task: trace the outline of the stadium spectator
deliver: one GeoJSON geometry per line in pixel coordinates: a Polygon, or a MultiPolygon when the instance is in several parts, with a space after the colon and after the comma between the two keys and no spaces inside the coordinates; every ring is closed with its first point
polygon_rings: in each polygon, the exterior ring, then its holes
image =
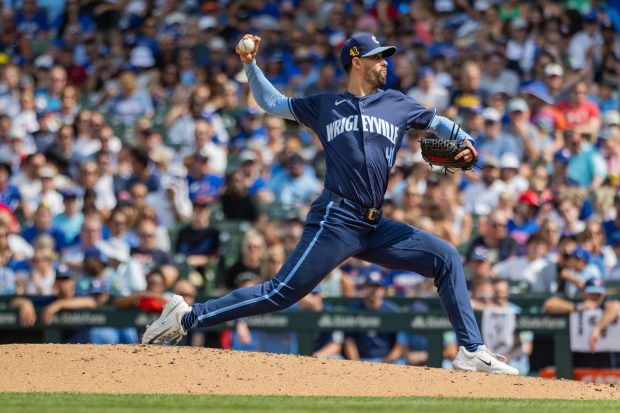
{"type": "Polygon", "coordinates": [[[620,194],[617,194],[614,198],[615,219],[607,220],[603,222],[603,228],[605,233],[605,237],[608,243],[610,243],[612,238],[614,237],[615,233],[620,233],[620,194]]]}
{"type": "Polygon", "coordinates": [[[465,264],[468,271],[468,278],[467,282],[469,289],[472,286],[484,281],[490,280],[495,276],[491,262],[489,259],[489,252],[487,248],[481,245],[479,245],[473,249],[465,264]]]}
{"type": "Polygon", "coordinates": [[[48,296],[53,294],[53,286],[56,275],[56,270],[53,264],[57,258],[56,252],[52,249],[47,247],[35,248],[34,256],[29,261],[29,278],[24,280],[19,280],[21,290],[23,287],[23,294],[28,295],[37,295],[48,296]]]}
{"type": "Polygon", "coordinates": [[[265,242],[263,236],[257,231],[251,230],[246,233],[241,246],[241,255],[237,261],[225,272],[223,282],[225,288],[232,289],[238,288],[242,279],[238,279],[241,274],[249,272],[255,274],[258,278],[261,273],[261,268],[263,264],[263,258],[265,251],[265,242]]]}
{"type": "Polygon", "coordinates": [[[25,228],[22,232],[23,237],[28,243],[32,244],[37,236],[43,234],[47,234],[53,237],[56,251],[60,251],[65,247],[66,243],[63,232],[57,227],[52,225],[52,212],[50,207],[46,203],[42,203],[37,209],[34,215],[34,220],[33,225],[25,228]]]}
{"type": "MultiPolygon", "coordinates": [[[[251,222],[255,222],[259,219],[260,207],[257,198],[249,192],[244,174],[241,169],[237,169],[228,174],[225,179],[225,183],[221,198],[222,211],[226,219],[231,219],[246,220],[251,222]]],[[[243,157],[245,152],[240,155],[243,157]]]]}
{"type": "Polygon", "coordinates": [[[588,132],[579,133],[578,131],[567,130],[565,136],[565,145],[570,151],[571,155],[568,170],[568,177],[572,179],[581,186],[586,187],[591,190],[596,190],[603,182],[607,174],[606,163],[601,155],[590,142],[592,135],[588,132]]]}
{"type": "Polygon", "coordinates": [[[484,127],[483,132],[477,137],[477,149],[481,158],[484,159],[490,156],[500,159],[504,154],[511,153],[516,155],[521,159],[523,155],[518,146],[518,141],[514,140],[512,135],[508,135],[502,131],[502,126],[501,122],[502,114],[496,109],[491,106],[483,110],[482,115],[484,122],[484,127]]]}
{"type": "Polygon", "coordinates": [[[198,195],[192,200],[193,210],[191,223],[180,229],[175,248],[175,253],[182,254],[186,263],[204,274],[207,266],[212,266],[217,264],[220,252],[220,232],[215,226],[210,223],[211,206],[208,197],[203,195],[198,195]]]}
{"type": "Polygon", "coordinates": [[[83,160],[79,153],[75,150],[74,143],[75,136],[73,127],[71,125],[63,124],[58,130],[54,144],[45,151],[45,156],[49,163],[50,163],[57,168],[58,172],[73,179],[77,179],[79,176],[78,172],[79,166],[83,160]]]}
{"type": "Polygon", "coordinates": [[[309,202],[320,190],[320,184],[313,174],[303,172],[307,162],[299,155],[293,154],[286,162],[284,172],[279,174],[270,181],[269,188],[275,195],[275,200],[281,204],[298,207],[309,202]]]}
{"type": "Polygon", "coordinates": [[[540,276],[540,272],[548,263],[546,257],[550,249],[550,245],[547,239],[541,233],[537,232],[530,235],[526,242],[526,255],[517,257],[514,256],[498,263],[493,266],[493,271],[498,278],[508,280],[515,282],[523,282],[525,287],[520,287],[525,291],[529,290],[531,286],[537,282],[540,276]]]}
{"type": "Polygon", "coordinates": [[[171,288],[177,280],[179,273],[171,254],[157,247],[157,226],[155,220],[145,217],[138,222],[137,229],[137,233],[139,240],[138,246],[130,248],[130,256],[134,259],[141,265],[144,274],[146,274],[155,269],[159,270],[164,276],[166,280],[166,289],[171,288]]]}
{"type": "Polygon", "coordinates": [[[468,249],[466,256],[470,259],[475,248],[481,245],[488,250],[488,258],[491,263],[495,264],[517,254],[518,244],[507,232],[508,219],[502,211],[496,210],[491,213],[481,229],[481,235],[472,241],[468,249]]]}
{"type": "Polygon", "coordinates": [[[107,107],[106,113],[119,122],[126,124],[132,124],[139,118],[143,116],[152,117],[154,113],[151,97],[144,90],[140,90],[138,87],[136,74],[129,71],[123,71],[119,77],[119,92],[106,103],[107,107]]]}
{"type": "Polygon", "coordinates": [[[500,178],[506,185],[506,192],[513,194],[520,194],[529,188],[529,184],[526,178],[519,174],[519,170],[521,166],[521,163],[518,158],[514,153],[507,152],[503,154],[499,161],[500,173],[500,178]]]}
{"type": "Polygon", "coordinates": [[[92,214],[88,215],[85,215],[79,235],[79,241],[77,244],[69,246],[62,251],[61,261],[69,265],[74,273],[80,273],[82,268],[82,264],[85,250],[92,247],[98,246],[103,243],[102,222],[101,217],[97,214],[92,214]]]}
{"type": "Polygon", "coordinates": [[[540,134],[536,127],[529,121],[530,117],[530,110],[526,101],[521,98],[513,98],[508,103],[506,109],[508,113],[508,124],[504,126],[504,136],[511,139],[516,143],[519,150],[515,155],[521,155],[521,160],[536,161],[541,159],[548,161],[551,157],[554,141],[546,134],[540,134]]]}
{"type": "Polygon", "coordinates": [[[470,240],[472,232],[472,217],[458,201],[459,196],[457,186],[453,181],[447,180],[440,180],[435,198],[439,209],[442,213],[444,218],[454,237],[455,245],[463,245],[470,240]]]}
{"type": "Polygon", "coordinates": [[[558,63],[549,63],[544,66],[544,76],[542,79],[548,89],[549,95],[553,98],[555,102],[559,102],[563,100],[562,98],[565,96],[566,88],[564,80],[564,70],[562,66],[558,63]]]}
{"type": "Polygon", "coordinates": [[[10,161],[7,159],[0,159],[0,202],[7,205],[13,211],[17,211],[26,205],[22,206],[22,197],[19,190],[10,180],[12,173],[12,167],[10,161]]]}
{"type": "Polygon", "coordinates": [[[454,109],[456,109],[461,116],[465,115],[466,110],[479,107],[483,107],[486,100],[486,94],[480,87],[480,81],[481,73],[480,66],[474,62],[465,62],[462,66],[460,72],[460,88],[452,92],[451,98],[451,104],[454,109]]]}
{"type": "Polygon", "coordinates": [[[16,266],[20,260],[15,258],[15,254],[11,251],[9,243],[9,226],[3,223],[0,223],[0,294],[5,295],[12,295],[16,293],[16,276],[15,272],[16,266]]]}
{"type": "MultiPolygon", "coordinates": [[[[332,331],[314,332],[312,336],[312,356],[317,357],[338,358],[342,358],[342,345],[344,338],[344,332],[338,331],[332,331]]],[[[296,308],[301,311],[310,311],[324,313],[328,313],[333,310],[330,304],[324,302],[322,294],[319,290],[315,290],[300,300],[296,308]]]]}
{"type": "Polygon", "coordinates": [[[483,159],[481,159],[482,169],[480,180],[467,186],[463,193],[465,210],[473,215],[488,215],[497,207],[500,194],[506,191],[506,184],[499,179],[500,170],[499,169],[499,161],[494,155],[488,155],[483,159]]]}
{"type": "Polygon", "coordinates": [[[514,96],[517,94],[519,83],[519,78],[514,71],[506,68],[506,57],[498,51],[489,54],[484,61],[483,72],[480,81],[481,89],[488,95],[492,95],[498,92],[502,92],[510,96],[514,96]]]}
{"type": "Polygon", "coordinates": [[[471,286],[470,290],[471,300],[471,304],[474,311],[483,311],[487,308],[491,307],[493,303],[495,292],[492,280],[486,280],[482,280],[475,284],[471,286]]]}
{"type": "Polygon", "coordinates": [[[575,311],[582,311],[596,309],[601,309],[602,315],[597,324],[595,325],[589,338],[590,352],[573,352],[573,367],[579,367],[602,368],[613,368],[617,367],[617,363],[615,354],[611,352],[597,352],[596,348],[605,327],[616,320],[620,311],[620,302],[617,300],[608,300],[604,281],[600,278],[592,277],[585,280],[581,288],[581,293],[579,302],[575,303],[571,301],[555,296],[548,298],[544,303],[544,309],[546,313],[556,315],[567,315],[575,311]]]}
{"type": "Polygon", "coordinates": [[[418,78],[417,85],[409,90],[406,94],[422,103],[424,105],[437,108],[438,112],[442,112],[448,108],[449,104],[449,93],[447,89],[435,82],[435,75],[432,69],[428,66],[423,66],[418,70],[417,77],[418,78]]]}
{"type": "Polygon", "coordinates": [[[582,290],[586,280],[593,278],[604,278],[598,267],[594,264],[590,263],[590,253],[579,245],[567,254],[565,266],[559,274],[559,282],[558,291],[564,292],[568,297],[572,298],[576,297],[579,291],[582,290]]]}
{"type": "MultiPolygon", "coordinates": [[[[405,355],[407,339],[404,333],[384,333],[372,331],[355,332],[345,332],[343,351],[345,359],[389,363],[396,363],[405,355]]],[[[380,273],[370,272],[360,283],[362,287],[360,294],[361,299],[353,308],[358,311],[373,312],[386,312],[391,313],[400,312],[399,308],[391,301],[384,299],[386,286],[380,273]]]]}
{"type": "Polygon", "coordinates": [[[135,308],[148,312],[160,312],[168,301],[165,297],[166,285],[165,279],[162,273],[156,269],[146,275],[146,285],[144,290],[134,292],[128,295],[122,296],[117,296],[114,301],[115,308],[122,310],[124,309],[135,308]]]}
{"type": "Polygon", "coordinates": [[[616,263],[609,272],[609,276],[608,279],[616,281],[620,279],[620,233],[615,233],[610,242],[610,246],[612,247],[614,254],[616,258],[616,263]]]}
{"type": "Polygon", "coordinates": [[[539,196],[534,190],[527,190],[520,194],[518,201],[515,207],[514,215],[512,219],[508,221],[507,232],[517,243],[520,247],[520,252],[524,254],[526,241],[530,236],[539,230],[539,225],[536,218],[540,204],[539,196]]]}
{"type": "MultiPolygon", "coordinates": [[[[512,345],[510,349],[500,348],[495,351],[503,351],[506,355],[507,363],[519,370],[519,375],[527,376],[530,371],[530,362],[529,357],[533,350],[533,333],[530,331],[514,331],[513,336],[512,345]]],[[[505,309],[519,315],[523,309],[510,301],[510,290],[508,280],[496,280],[493,282],[494,292],[494,306],[500,309],[505,309]]]]}
{"type": "Polygon", "coordinates": [[[593,138],[593,143],[595,142],[601,123],[601,118],[598,106],[593,102],[587,99],[589,90],[586,82],[581,81],[575,84],[572,88],[570,98],[567,100],[559,102],[556,106],[564,115],[567,121],[567,127],[572,130],[578,133],[587,134],[593,138]]]}

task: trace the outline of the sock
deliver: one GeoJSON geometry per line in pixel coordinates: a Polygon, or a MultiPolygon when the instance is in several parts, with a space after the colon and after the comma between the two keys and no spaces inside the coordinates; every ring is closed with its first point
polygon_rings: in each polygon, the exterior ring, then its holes
{"type": "Polygon", "coordinates": [[[463,347],[469,352],[473,352],[477,351],[480,346],[480,344],[471,344],[463,347]]]}
{"type": "Polygon", "coordinates": [[[185,331],[186,333],[193,326],[196,321],[197,317],[193,312],[193,308],[192,311],[189,312],[183,315],[181,321],[181,325],[185,331]]]}

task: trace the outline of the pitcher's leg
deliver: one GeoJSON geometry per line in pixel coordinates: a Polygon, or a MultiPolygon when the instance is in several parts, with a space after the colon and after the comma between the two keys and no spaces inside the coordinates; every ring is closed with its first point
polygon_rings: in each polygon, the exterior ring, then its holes
{"type": "Polygon", "coordinates": [[[434,278],[434,283],[437,288],[441,303],[448,316],[457,336],[458,343],[465,346],[472,346],[482,344],[482,340],[479,328],[473,312],[466,284],[460,255],[451,245],[435,236],[405,224],[387,219],[382,219],[374,234],[369,238],[368,248],[362,253],[355,256],[388,268],[413,271],[427,277],[434,278]]]}
{"type": "Polygon", "coordinates": [[[262,284],[236,290],[225,296],[200,304],[194,304],[191,313],[184,318],[184,328],[195,326],[204,327],[243,317],[281,310],[290,306],[312,291],[315,286],[334,268],[341,262],[355,252],[354,247],[359,249],[358,236],[350,232],[352,239],[348,239],[347,234],[343,229],[343,224],[335,220],[328,220],[330,208],[327,207],[324,218],[317,224],[308,224],[298,245],[287,259],[275,278],[262,284]]]}

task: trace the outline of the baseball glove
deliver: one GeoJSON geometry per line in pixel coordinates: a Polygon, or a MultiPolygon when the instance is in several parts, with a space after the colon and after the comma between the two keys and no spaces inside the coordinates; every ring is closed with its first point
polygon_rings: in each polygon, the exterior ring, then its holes
{"type": "Polygon", "coordinates": [[[421,140],[421,148],[423,159],[430,164],[446,168],[443,170],[451,172],[450,168],[457,168],[463,170],[468,170],[477,165],[478,157],[476,151],[467,145],[465,139],[459,141],[434,138],[425,138],[421,140]],[[466,163],[465,156],[455,160],[455,157],[464,150],[468,150],[473,154],[473,159],[466,163]]]}

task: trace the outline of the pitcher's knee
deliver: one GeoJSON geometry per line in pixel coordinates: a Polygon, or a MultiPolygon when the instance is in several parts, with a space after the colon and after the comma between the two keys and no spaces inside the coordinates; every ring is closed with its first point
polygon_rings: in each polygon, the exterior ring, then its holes
{"type": "Polygon", "coordinates": [[[276,310],[282,310],[291,306],[303,298],[307,294],[299,289],[295,289],[283,284],[278,284],[271,280],[264,283],[264,286],[270,301],[276,308],[276,310]]]}
{"type": "Polygon", "coordinates": [[[442,259],[438,261],[439,267],[436,272],[437,275],[450,275],[456,270],[460,269],[462,265],[461,257],[457,250],[452,246],[446,243],[446,244],[440,254],[442,259]]]}

